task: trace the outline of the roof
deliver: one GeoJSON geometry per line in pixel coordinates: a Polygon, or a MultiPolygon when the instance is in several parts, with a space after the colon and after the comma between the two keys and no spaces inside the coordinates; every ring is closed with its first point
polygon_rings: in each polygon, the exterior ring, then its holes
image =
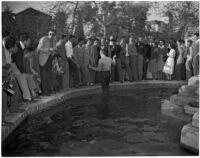
{"type": "Polygon", "coordinates": [[[23,14],[34,16],[42,16],[51,17],[51,16],[47,14],[33,8],[30,7],[20,12],[15,14],[15,16],[17,16],[23,14]]]}
{"type": "Polygon", "coordinates": [[[4,11],[3,13],[2,11],[2,15],[16,15],[13,13],[8,11],[4,11]]]}
{"type": "Polygon", "coordinates": [[[155,24],[159,24],[157,25],[166,24],[162,21],[156,20],[150,20],[152,21],[147,21],[147,24],[152,24],[150,25],[155,24]]]}

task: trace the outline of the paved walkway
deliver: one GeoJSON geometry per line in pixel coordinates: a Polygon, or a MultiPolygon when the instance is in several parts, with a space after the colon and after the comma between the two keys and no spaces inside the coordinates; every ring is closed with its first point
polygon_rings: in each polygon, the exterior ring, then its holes
{"type": "MultiPolygon", "coordinates": [[[[63,91],[60,92],[47,97],[43,97],[36,102],[34,103],[25,103],[19,106],[20,109],[25,109],[25,111],[21,113],[11,113],[6,115],[5,120],[12,123],[14,124],[10,126],[2,126],[2,141],[4,141],[12,132],[15,128],[19,126],[22,121],[29,115],[45,110],[52,106],[55,106],[59,104],[63,103],[68,99],[81,96],[93,94],[102,92],[99,85],[94,85],[96,86],[85,87],[78,89],[70,89],[63,91]]],[[[179,87],[183,85],[188,83],[185,81],[158,81],[150,80],[152,81],[132,82],[126,82],[122,84],[117,82],[118,83],[114,83],[110,84],[110,89],[111,91],[116,89],[127,88],[154,88],[159,87],[174,88],[179,87]]]]}

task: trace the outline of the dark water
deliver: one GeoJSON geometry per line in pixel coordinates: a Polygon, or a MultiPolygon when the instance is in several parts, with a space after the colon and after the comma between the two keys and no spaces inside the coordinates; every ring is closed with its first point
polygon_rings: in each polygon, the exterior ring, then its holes
{"type": "Polygon", "coordinates": [[[3,156],[109,156],[152,155],[158,155],[162,156],[167,155],[194,155],[182,149],[179,144],[181,128],[185,123],[181,121],[165,116],[161,114],[161,99],[168,99],[176,89],[145,89],[119,90],[112,92],[109,98],[101,98],[100,94],[68,100],[65,104],[49,109],[48,111],[33,115],[24,122],[22,126],[15,130],[15,132],[4,142],[2,152],[3,156]]]}

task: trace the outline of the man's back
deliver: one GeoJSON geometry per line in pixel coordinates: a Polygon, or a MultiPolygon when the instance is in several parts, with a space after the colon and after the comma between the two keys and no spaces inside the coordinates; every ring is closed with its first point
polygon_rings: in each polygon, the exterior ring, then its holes
{"type": "Polygon", "coordinates": [[[17,67],[20,71],[22,74],[24,72],[23,59],[24,51],[21,46],[19,42],[16,43],[17,47],[17,52],[13,54],[12,55],[12,62],[16,63],[17,67]]]}
{"type": "Polygon", "coordinates": [[[105,57],[107,56],[104,57],[100,59],[99,60],[99,64],[101,69],[99,70],[102,71],[111,71],[112,59],[109,57],[105,57]]]}

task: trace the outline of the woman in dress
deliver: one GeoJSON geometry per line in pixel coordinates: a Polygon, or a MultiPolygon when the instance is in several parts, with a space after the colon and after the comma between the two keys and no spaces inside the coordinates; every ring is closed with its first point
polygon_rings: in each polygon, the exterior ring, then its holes
{"type": "Polygon", "coordinates": [[[164,44],[165,44],[165,41],[161,40],[159,46],[158,51],[159,49],[158,54],[158,79],[164,79],[164,75],[162,71],[165,63],[164,58],[167,53],[167,49],[164,44]]]}
{"type": "Polygon", "coordinates": [[[153,80],[157,79],[158,75],[157,77],[158,67],[158,44],[156,43],[152,43],[151,57],[150,60],[148,67],[148,72],[152,73],[152,76],[153,80]]]}
{"type": "Polygon", "coordinates": [[[175,49],[176,49],[176,45],[174,43],[170,43],[169,46],[170,50],[168,54],[167,55],[168,57],[166,61],[164,66],[163,71],[166,75],[167,79],[170,80],[172,79],[172,75],[174,71],[174,59],[176,54],[175,49]]]}
{"type": "Polygon", "coordinates": [[[175,68],[175,79],[178,80],[185,80],[186,76],[185,62],[184,59],[186,49],[184,43],[186,43],[182,40],[178,40],[180,41],[177,41],[178,51],[179,52],[175,68]]]}
{"type": "Polygon", "coordinates": [[[63,69],[64,73],[59,73],[61,74],[57,76],[59,76],[58,78],[60,79],[58,79],[61,83],[60,82],[61,88],[65,90],[69,88],[69,83],[70,85],[69,79],[70,81],[69,74],[69,65],[66,54],[65,45],[66,39],[66,35],[62,35],[60,40],[59,41],[56,45],[57,49],[57,52],[60,57],[61,58],[56,58],[63,61],[60,63],[64,64],[63,67],[63,69]]]}

